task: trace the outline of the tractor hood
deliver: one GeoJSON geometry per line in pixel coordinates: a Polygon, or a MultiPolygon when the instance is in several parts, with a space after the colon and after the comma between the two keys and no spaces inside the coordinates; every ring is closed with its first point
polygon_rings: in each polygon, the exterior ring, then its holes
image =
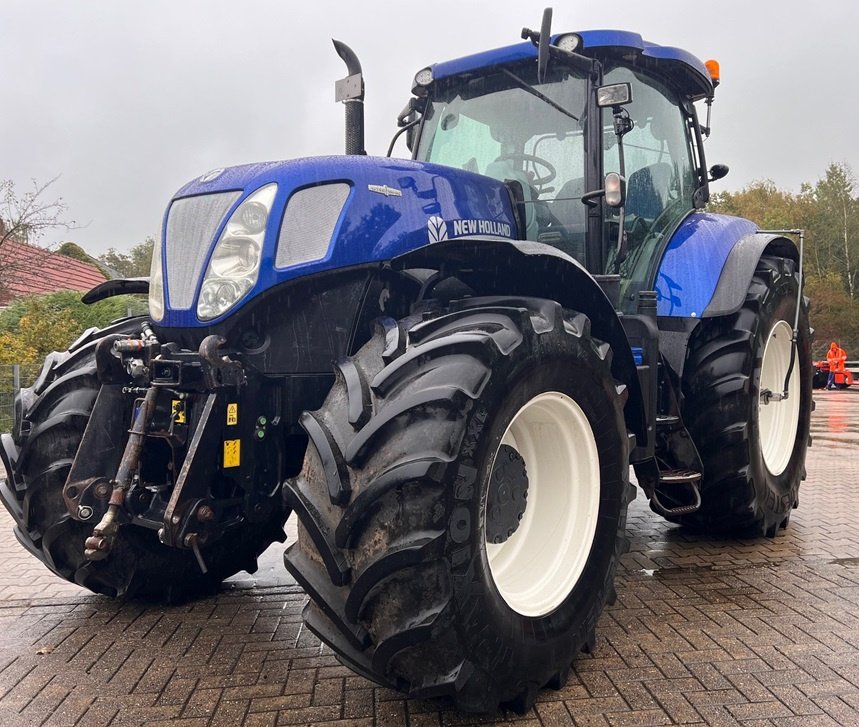
{"type": "Polygon", "coordinates": [[[432,243],[457,237],[512,238],[518,237],[510,196],[505,185],[488,177],[433,164],[377,157],[336,156],[246,165],[212,171],[185,185],[176,193],[165,214],[160,252],[163,287],[163,314],[158,324],[173,327],[197,327],[215,324],[239,310],[246,301],[281,283],[324,271],[384,261],[432,243]]]}

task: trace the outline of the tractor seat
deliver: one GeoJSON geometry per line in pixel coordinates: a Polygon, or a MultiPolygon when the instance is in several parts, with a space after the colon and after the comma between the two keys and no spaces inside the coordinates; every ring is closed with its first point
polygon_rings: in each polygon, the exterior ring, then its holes
{"type": "Polygon", "coordinates": [[[630,175],[627,187],[627,198],[625,208],[626,214],[653,221],[660,215],[667,205],[669,191],[673,174],[673,170],[670,164],[663,162],[639,168],[630,175]]]}

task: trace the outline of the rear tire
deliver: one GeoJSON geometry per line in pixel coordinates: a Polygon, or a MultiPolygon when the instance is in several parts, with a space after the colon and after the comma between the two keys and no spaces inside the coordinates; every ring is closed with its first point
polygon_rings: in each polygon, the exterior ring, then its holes
{"type": "Polygon", "coordinates": [[[805,478],[805,457],[809,439],[813,369],[810,354],[810,333],[805,302],[800,311],[797,350],[787,400],[764,403],[760,393],[766,389],[780,393],[787,372],[796,307],[798,285],[794,260],[764,255],[758,265],[742,308],[735,315],[702,320],[690,339],[683,381],[683,417],[703,460],[702,505],[697,513],[671,519],[711,531],[773,536],[789,519],[791,509],[797,506],[800,481],[805,478]]]}
{"type": "Polygon", "coordinates": [[[590,338],[588,319],[546,300],[471,299],[428,321],[409,320],[383,327],[353,358],[338,363],[338,379],[321,409],[301,418],[311,440],[301,475],[286,485],[287,504],[300,516],[299,539],[286,553],[285,563],[312,598],[305,612],[306,624],[358,673],[416,697],[451,696],[461,710],[487,712],[504,703],[525,712],[543,685],[563,686],[577,652],[593,647],[595,625],[605,603],[614,598],[613,579],[618,557],[624,548],[626,509],[634,490],[628,482],[627,438],[622,412],[624,393],[611,376],[609,347],[590,338]]]}
{"type": "Polygon", "coordinates": [[[122,526],[110,555],[105,560],[91,561],[84,559],[84,541],[92,533],[94,522],[84,523],[71,518],[61,494],[100,388],[96,373],[95,346],[104,336],[137,332],[144,318],[127,319],[100,331],[92,331],[67,352],[50,354],[34,387],[20,391],[16,401],[15,444],[19,449],[14,475],[19,488],[15,490],[9,482],[0,492],[4,504],[16,521],[15,534],[23,546],[59,576],[97,593],[113,597],[132,596],[171,603],[214,592],[222,580],[242,570],[255,571],[257,558],[274,540],[284,541],[282,526],[286,516],[276,507],[269,523],[240,526],[202,551],[209,570],[203,575],[192,552],[161,545],[155,531],[132,525],[122,526]]]}

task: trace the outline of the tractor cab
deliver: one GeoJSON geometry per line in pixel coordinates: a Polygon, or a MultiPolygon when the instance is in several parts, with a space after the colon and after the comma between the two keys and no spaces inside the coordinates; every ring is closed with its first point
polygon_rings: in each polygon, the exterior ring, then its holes
{"type": "Polygon", "coordinates": [[[507,183],[518,209],[520,237],[554,246],[581,262],[593,275],[621,274],[621,309],[635,311],[638,291],[652,286],[661,247],[689,212],[704,205],[708,196],[701,130],[693,101],[712,98],[714,83],[705,64],[684,51],[649,44],[636,34],[618,31],[592,31],[551,36],[545,64],[533,62],[539,41],[524,43],[430,66],[416,74],[412,107],[423,112],[411,145],[415,158],[486,175],[507,183]]]}

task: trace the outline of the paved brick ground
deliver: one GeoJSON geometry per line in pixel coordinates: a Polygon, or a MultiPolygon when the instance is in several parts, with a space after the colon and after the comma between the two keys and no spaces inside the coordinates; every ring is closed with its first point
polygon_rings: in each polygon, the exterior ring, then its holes
{"type": "Polygon", "coordinates": [[[0,725],[181,725],[188,726],[316,724],[328,726],[496,724],[565,725],[735,724],[752,725],[859,725],[859,390],[855,391],[818,393],[808,477],[789,528],[773,540],[720,541],[695,537],[660,520],[640,498],[631,508],[632,551],[624,558],[618,578],[618,601],[601,619],[595,655],[581,657],[566,689],[542,692],[534,709],[523,717],[504,713],[480,720],[453,712],[445,701],[417,702],[376,686],[342,667],[301,624],[300,611],[306,597],[280,566],[282,545],[268,551],[256,576],[235,577],[218,597],[175,609],[114,602],[92,595],[51,575],[13,541],[5,512],[0,521],[0,725]]]}

